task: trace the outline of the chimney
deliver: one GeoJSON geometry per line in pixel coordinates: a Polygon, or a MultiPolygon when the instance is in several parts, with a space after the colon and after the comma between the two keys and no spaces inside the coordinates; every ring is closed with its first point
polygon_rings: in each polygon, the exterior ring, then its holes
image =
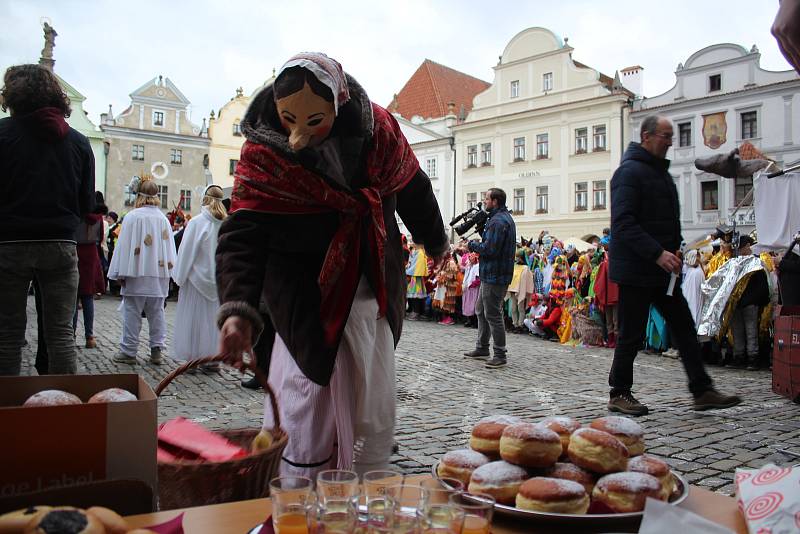
{"type": "Polygon", "coordinates": [[[620,81],[625,88],[634,93],[636,97],[643,97],[643,67],[636,65],[635,66],[627,67],[620,70],[620,81]]]}
{"type": "Polygon", "coordinates": [[[456,114],[456,106],[455,102],[451,101],[447,103],[447,114],[445,117],[445,125],[449,128],[456,125],[458,120],[456,114]]]}

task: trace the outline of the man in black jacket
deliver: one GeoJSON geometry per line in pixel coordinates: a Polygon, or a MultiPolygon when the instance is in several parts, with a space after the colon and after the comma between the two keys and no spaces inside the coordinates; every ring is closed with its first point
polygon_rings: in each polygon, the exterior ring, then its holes
{"type": "Polygon", "coordinates": [[[691,313],[678,284],[669,292],[671,274],[676,278],[681,272],[681,260],[675,255],[682,242],[678,193],[668,169],[670,161],[664,158],[672,143],[673,129],[669,119],[651,114],[643,120],[640,133],[641,143],[632,142],[623,156],[622,163],[613,176],[611,184],[611,235],[610,278],[619,284],[619,336],[609,377],[610,393],[609,410],[634,415],[648,414],[648,408],[632,396],[633,363],[645,334],[649,307],[653,303],[663,316],[678,347],[682,362],[688,376],[689,388],[694,397],[694,410],[734,407],[742,401],[739,397],[723,395],[714,389],[712,380],[704,369],[691,313]]]}
{"type": "Polygon", "coordinates": [[[21,366],[21,349],[25,336],[27,295],[31,280],[36,279],[41,290],[44,320],[44,332],[49,354],[48,372],[54,374],[75,374],[77,370],[72,321],[77,295],[78,278],[75,233],[81,219],[94,207],[94,159],[88,139],[68,126],[65,120],[70,114],[69,100],[52,72],[38,65],[22,65],[9,68],[5,73],[2,94],[2,109],[10,109],[11,116],[0,120],[0,296],[0,375],[19,375],[21,366]]]}

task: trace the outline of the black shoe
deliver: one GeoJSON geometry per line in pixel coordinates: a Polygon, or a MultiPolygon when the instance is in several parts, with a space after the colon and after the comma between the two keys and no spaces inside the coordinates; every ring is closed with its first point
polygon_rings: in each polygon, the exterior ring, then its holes
{"type": "Polygon", "coordinates": [[[713,389],[710,389],[695,397],[693,407],[697,411],[702,411],[712,409],[721,409],[733,407],[741,403],[742,399],[735,395],[725,395],[713,389]]]}
{"type": "Polygon", "coordinates": [[[760,366],[759,365],[758,359],[758,355],[754,355],[756,356],[748,356],[747,361],[746,369],[749,370],[754,371],[759,370],[760,366]]]}
{"type": "Polygon", "coordinates": [[[499,358],[496,356],[485,363],[485,367],[490,368],[497,368],[504,367],[508,364],[506,358],[499,358]]]}
{"type": "Polygon", "coordinates": [[[245,388],[250,389],[257,390],[262,388],[261,383],[257,380],[255,376],[254,376],[249,379],[241,380],[241,386],[245,388]]]}
{"type": "Polygon", "coordinates": [[[488,358],[490,354],[488,349],[475,349],[464,353],[464,356],[471,358],[479,359],[483,359],[488,358]]]}
{"type": "Polygon", "coordinates": [[[630,392],[629,392],[611,397],[607,405],[608,410],[614,412],[620,412],[629,415],[639,416],[642,415],[647,415],[649,411],[648,407],[639,402],[630,392]]]}
{"type": "Polygon", "coordinates": [[[725,367],[736,369],[743,369],[747,368],[747,361],[745,356],[734,356],[730,361],[726,363],[725,367]]]}

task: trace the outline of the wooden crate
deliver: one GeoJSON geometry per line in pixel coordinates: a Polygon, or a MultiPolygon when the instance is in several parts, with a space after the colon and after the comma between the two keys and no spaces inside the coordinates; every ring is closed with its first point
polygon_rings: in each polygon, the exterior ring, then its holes
{"type": "Polygon", "coordinates": [[[775,319],[772,371],[772,391],[780,395],[789,398],[795,402],[800,403],[800,306],[783,306],[779,312],[779,316],[775,319]]]}

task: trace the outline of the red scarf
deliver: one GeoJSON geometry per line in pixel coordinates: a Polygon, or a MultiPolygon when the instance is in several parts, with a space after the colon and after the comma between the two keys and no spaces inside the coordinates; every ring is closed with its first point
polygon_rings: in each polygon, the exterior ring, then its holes
{"type": "Polygon", "coordinates": [[[387,302],[384,266],[384,250],[386,235],[383,216],[382,199],[403,189],[419,170],[419,163],[394,117],[383,108],[373,103],[374,130],[366,163],[366,172],[369,185],[351,192],[335,189],[321,176],[286,158],[268,146],[248,141],[244,143],[237,167],[232,196],[232,212],[242,208],[275,214],[313,214],[338,212],[340,223],[328,249],[318,280],[321,293],[321,305],[320,314],[326,342],[329,346],[337,343],[344,329],[360,275],[361,222],[367,216],[370,221],[368,236],[374,255],[368,259],[374,280],[380,316],[385,314],[387,302]]]}

